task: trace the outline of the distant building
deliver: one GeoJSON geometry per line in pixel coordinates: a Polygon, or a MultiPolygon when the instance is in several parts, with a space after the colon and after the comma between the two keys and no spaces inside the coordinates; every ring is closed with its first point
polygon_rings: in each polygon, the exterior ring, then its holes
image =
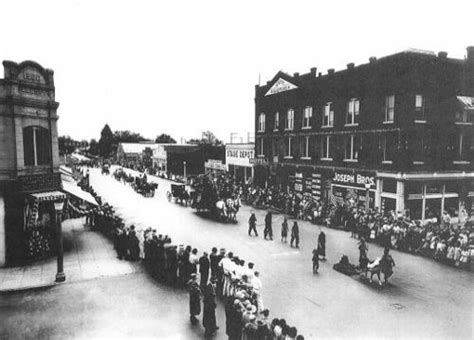
{"type": "Polygon", "coordinates": [[[162,144],[153,149],[153,154],[152,158],[154,167],[161,171],[176,175],[192,175],[203,174],[205,171],[205,163],[212,159],[224,163],[225,161],[225,146],[181,144],[162,144]]]}
{"type": "Polygon", "coordinates": [[[400,211],[408,207],[413,218],[427,218],[430,214],[439,215],[445,209],[454,217],[462,206],[471,212],[474,208],[474,47],[468,47],[466,59],[450,59],[444,51],[438,55],[413,49],[378,59],[373,56],[369,63],[357,66],[351,63],[341,72],[330,68],[324,76],[314,68],[309,73],[289,75],[279,71],[266,85],[255,87],[255,151],[260,163],[255,169],[256,181],[262,184],[273,185],[309,193],[324,200],[341,201],[350,197],[363,204],[368,196],[371,207],[400,211]]]}
{"type": "Polygon", "coordinates": [[[26,61],[19,64],[11,61],[3,61],[4,78],[0,80],[0,266],[27,259],[32,251],[40,252],[46,248],[46,243],[55,235],[55,212],[53,202],[65,201],[66,195],[61,191],[57,127],[57,111],[59,103],[55,101],[55,90],[53,72],[32,61],[26,61]],[[38,241],[32,245],[32,240],[38,241]]]}
{"type": "Polygon", "coordinates": [[[157,148],[160,144],[149,142],[141,142],[139,143],[119,143],[117,149],[116,158],[118,163],[126,167],[135,168],[140,165],[147,167],[152,166],[152,158],[153,150],[157,148]]]}

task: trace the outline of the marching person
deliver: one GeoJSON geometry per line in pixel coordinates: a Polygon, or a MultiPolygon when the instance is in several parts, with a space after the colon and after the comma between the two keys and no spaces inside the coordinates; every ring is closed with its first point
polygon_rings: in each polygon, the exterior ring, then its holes
{"type": "Polygon", "coordinates": [[[264,239],[267,239],[267,235],[268,236],[270,240],[273,240],[272,224],[272,214],[270,211],[266,214],[265,219],[265,224],[264,235],[264,239]]]}
{"type": "Polygon", "coordinates": [[[293,242],[295,242],[295,243],[296,248],[299,248],[299,227],[296,221],[295,220],[291,231],[291,235],[290,246],[293,247],[293,242]]]}
{"type": "Polygon", "coordinates": [[[282,222],[281,233],[281,242],[287,243],[288,225],[287,219],[285,216],[283,223],[282,222]]]}
{"type": "Polygon", "coordinates": [[[189,298],[190,316],[190,320],[192,324],[196,324],[199,320],[195,317],[200,314],[201,310],[200,293],[201,293],[198,282],[197,281],[197,275],[195,274],[191,274],[191,278],[187,283],[187,284],[189,291],[189,298]]]}
{"type": "Polygon", "coordinates": [[[361,237],[359,244],[359,264],[360,268],[365,269],[367,266],[369,261],[368,260],[367,254],[368,250],[368,247],[365,241],[365,237],[361,237]]]}
{"type": "Polygon", "coordinates": [[[313,273],[318,273],[319,265],[319,254],[318,249],[313,249],[313,255],[312,259],[313,267],[313,273]]]}
{"type": "Polygon", "coordinates": [[[393,268],[395,265],[395,263],[393,259],[389,253],[389,249],[387,246],[384,250],[384,254],[381,259],[380,264],[381,271],[384,275],[384,280],[385,284],[387,284],[390,277],[392,276],[393,272],[393,268]]]}
{"type": "Polygon", "coordinates": [[[324,232],[322,231],[321,231],[318,237],[318,246],[317,248],[318,256],[322,257],[321,258],[321,260],[325,261],[326,259],[326,237],[324,232]]]}
{"type": "Polygon", "coordinates": [[[255,215],[256,214],[252,212],[250,217],[249,220],[249,224],[248,235],[251,236],[251,232],[253,231],[258,238],[258,234],[256,228],[256,224],[257,220],[255,215]]]}

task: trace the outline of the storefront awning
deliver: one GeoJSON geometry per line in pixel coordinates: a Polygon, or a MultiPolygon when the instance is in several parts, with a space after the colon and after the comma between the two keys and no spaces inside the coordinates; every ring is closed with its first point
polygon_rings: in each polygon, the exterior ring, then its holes
{"type": "Polygon", "coordinates": [[[46,192],[34,193],[30,195],[41,202],[44,201],[61,201],[66,199],[66,195],[62,192],[58,191],[48,191],[50,192],[46,192]]]}
{"type": "Polygon", "coordinates": [[[96,206],[98,206],[98,205],[94,197],[89,193],[85,191],[84,191],[74,183],[69,182],[63,180],[62,183],[63,190],[76,197],[96,206]]]}

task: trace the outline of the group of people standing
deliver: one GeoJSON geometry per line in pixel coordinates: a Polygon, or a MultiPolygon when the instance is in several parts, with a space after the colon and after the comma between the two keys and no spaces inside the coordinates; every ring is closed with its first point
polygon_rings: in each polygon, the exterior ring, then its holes
{"type": "MultiPolygon", "coordinates": [[[[264,228],[263,232],[265,240],[273,240],[272,212],[268,211],[264,219],[264,228]]],[[[297,221],[295,220],[291,229],[290,247],[293,247],[293,243],[297,249],[299,247],[300,240],[299,235],[299,227],[297,221]]],[[[249,223],[248,234],[250,236],[252,236],[252,231],[258,238],[257,223],[257,219],[254,212],[252,212],[248,222],[249,223]]],[[[287,243],[287,239],[289,230],[288,221],[286,217],[284,217],[284,220],[281,226],[281,242],[287,243]]]]}

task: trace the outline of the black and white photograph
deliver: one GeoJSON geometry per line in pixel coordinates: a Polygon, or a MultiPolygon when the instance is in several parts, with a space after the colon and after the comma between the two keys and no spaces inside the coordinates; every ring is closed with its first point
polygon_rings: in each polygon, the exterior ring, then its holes
{"type": "Polygon", "coordinates": [[[466,0],[446,2],[421,0],[377,1],[187,0],[165,1],[139,0],[0,0],[0,322],[0,340],[27,339],[300,340],[319,339],[474,339],[474,2],[466,0]]]}

